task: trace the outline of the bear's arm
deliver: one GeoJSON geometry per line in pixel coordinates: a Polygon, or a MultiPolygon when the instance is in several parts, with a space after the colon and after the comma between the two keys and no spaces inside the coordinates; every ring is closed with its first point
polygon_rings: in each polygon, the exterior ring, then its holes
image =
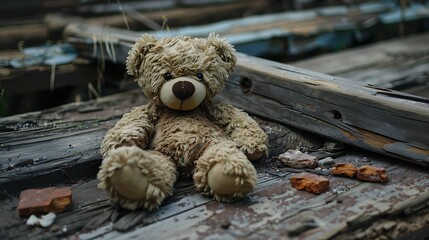
{"type": "Polygon", "coordinates": [[[251,118],[248,114],[231,105],[220,102],[216,102],[210,112],[210,114],[218,125],[222,126],[225,131],[229,136],[246,155],[252,160],[256,159],[267,153],[267,136],[255,120],[251,118]]]}
{"type": "Polygon", "coordinates": [[[156,119],[156,114],[151,105],[145,105],[133,108],[130,112],[124,115],[116,124],[113,128],[108,131],[104,138],[102,142],[101,149],[101,154],[105,157],[107,156],[110,150],[123,146],[137,146],[143,149],[145,149],[155,129],[154,124],[154,119],[156,119]]]}

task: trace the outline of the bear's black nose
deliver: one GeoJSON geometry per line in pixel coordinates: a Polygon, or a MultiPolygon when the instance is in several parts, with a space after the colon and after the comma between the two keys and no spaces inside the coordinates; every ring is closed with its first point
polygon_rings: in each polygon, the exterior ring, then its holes
{"type": "Polygon", "coordinates": [[[180,81],[176,83],[175,83],[172,88],[173,94],[179,99],[184,100],[189,98],[193,95],[195,91],[195,87],[191,82],[187,81],[180,81]]]}

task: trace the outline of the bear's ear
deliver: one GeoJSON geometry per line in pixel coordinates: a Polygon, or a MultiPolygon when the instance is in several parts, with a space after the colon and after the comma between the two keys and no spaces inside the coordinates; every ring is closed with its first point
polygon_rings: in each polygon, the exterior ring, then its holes
{"type": "Polygon", "coordinates": [[[210,33],[206,42],[210,45],[214,47],[218,55],[224,62],[229,64],[230,68],[229,70],[232,72],[236,64],[237,59],[236,59],[234,47],[230,44],[223,38],[219,38],[219,36],[218,35],[214,33],[210,33]]]}
{"type": "Polygon", "coordinates": [[[145,33],[141,37],[136,40],[136,42],[130,50],[129,49],[128,56],[126,62],[126,66],[128,74],[134,76],[138,76],[139,74],[139,68],[145,56],[152,47],[154,47],[157,40],[154,36],[145,33]]]}

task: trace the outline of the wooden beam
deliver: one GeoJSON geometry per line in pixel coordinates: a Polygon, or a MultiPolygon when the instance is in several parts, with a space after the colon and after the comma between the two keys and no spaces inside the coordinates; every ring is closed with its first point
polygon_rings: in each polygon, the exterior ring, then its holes
{"type": "Polygon", "coordinates": [[[239,54],[239,63],[236,71],[231,78],[230,84],[221,95],[226,99],[249,112],[343,142],[380,153],[407,160],[424,165],[429,165],[429,138],[427,134],[429,130],[429,99],[423,98],[386,89],[374,88],[347,80],[279,63],[239,54]]]}
{"type": "MultiPolygon", "coordinates": [[[[429,103],[428,99],[390,90],[366,86],[352,81],[323,74],[299,68],[238,53],[238,64],[236,70],[222,95],[223,98],[251,113],[352,145],[419,164],[429,166],[429,103]]],[[[123,63],[129,48],[140,33],[121,30],[110,29],[108,36],[104,35],[101,28],[93,26],[77,25],[70,25],[66,30],[69,41],[81,49],[83,55],[93,56],[92,39],[109,43],[99,45],[114,48],[117,55],[109,57],[123,63]]]]}
{"type": "MultiPolygon", "coordinates": [[[[117,9],[115,13],[107,16],[104,11],[101,16],[90,16],[84,17],[73,15],[65,15],[57,13],[49,14],[45,16],[44,21],[48,26],[50,31],[63,31],[67,24],[83,22],[93,25],[117,27],[126,29],[127,26],[134,30],[160,30],[167,27],[172,28],[183,26],[201,24],[233,18],[238,18],[247,15],[249,11],[256,9],[263,10],[270,9],[270,4],[272,1],[257,0],[255,1],[232,1],[221,4],[214,5],[213,3],[208,5],[201,5],[197,7],[187,6],[176,6],[175,8],[167,9],[158,6],[160,2],[132,2],[122,4],[123,14],[117,9]],[[133,8],[133,5],[146,5],[149,3],[156,6],[145,10],[133,8]],[[217,13],[222,12],[222,14],[217,13]]],[[[105,4],[97,7],[97,11],[101,11],[106,8],[105,4]]],[[[170,7],[173,7],[175,3],[172,2],[170,7]]],[[[161,4],[166,4],[169,2],[164,2],[161,4]]]]}
{"type": "MultiPolygon", "coordinates": [[[[160,28],[156,29],[151,29],[140,19],[141,17],[147,18],[157,23],[161,27],[164,23],[169,27],[176,27],[201,24],[213,22],[227,19],[243,17],[249,9],[264,9],[269,8],[270,1],[264,1],[259,0],[255,1],[233,1],[221,4],[213,5],[213,4],[198,6],[198,8],[184,7],[178,7],[171,9],[158,10],[146,12],[137,12],[142,16],[139,18],[137,14],[130,14],[134,12],[125,10],[125,16],[131,29],[138,29],[142,30],[146,29],[155,30],[160,30],[160,28]],[[218,13],[222,11],[222,15],[218,13]]],[[[92,17],[87,20],[88,24],[101,25],[107,25],[122,28],[127,28],[122,13],[109,16],[104,16],[92,17]]]]}
{"type": "Polygon", "coordinates": [[[4,26],[0,26],[0,46],[4,49],[16,49],[19,41],[23,41],[26,45],[39,44],[46,42],[48,39],[48,28],[44,24],[37,23],[22,25],[4,26]]]}

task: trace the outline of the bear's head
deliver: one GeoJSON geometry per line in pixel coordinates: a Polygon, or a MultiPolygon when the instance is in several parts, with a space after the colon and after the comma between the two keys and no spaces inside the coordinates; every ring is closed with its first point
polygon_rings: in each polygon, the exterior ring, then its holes
{"type": "Polygon", "coordinates": [[[212,33],[207,39],[184,37],[186,36],[168,38],[164,38],[157,40],[153,35],[145,34],[139,38],[129,52],[126,64],[128,73],[136,77],[136,80],[145,95],[157,103],[168,107],[175,110],[182,110],[186,111],[194,109],[206,101],[210,102],[216,94],[222,90],[230,74],[234,70],[236,63],[235,50],[229,43],[212,33]]]}

